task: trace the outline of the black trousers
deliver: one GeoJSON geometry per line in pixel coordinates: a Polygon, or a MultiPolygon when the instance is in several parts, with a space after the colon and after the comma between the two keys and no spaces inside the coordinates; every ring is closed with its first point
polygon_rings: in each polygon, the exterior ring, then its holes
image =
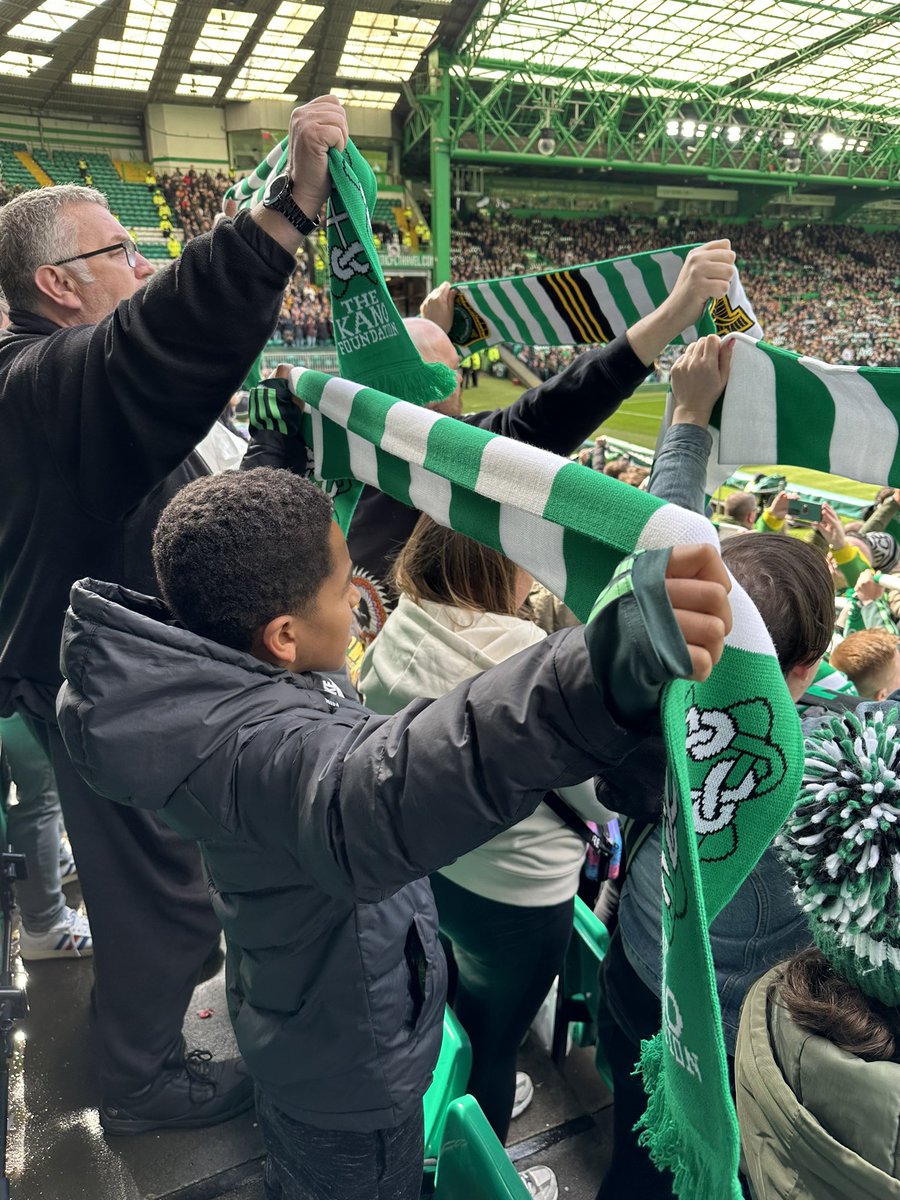
{"type": "Polygon", "coordinates": [[[179,1049],[183,1019],[202,965],[219,938],[220,927],[213,913],[198,848],[164,825],[153,812],[127,807],[101,797],[85,783],[70,761],[58,728],[27,715],[27,722],[53,762],[65,824],[72,845],[93,936],[97,1028],[101,1042],[100,1081],[104,1099],[121,1099],[147,1085],[160,1073],[168,1058],[179,1049]]]}
{"type": "Polygon", "coordinates": [[[646,1149],[639,1145],[634,1126],[646,1109],[646,1097],[640,1076],[632,1074],[640,1054],[640,1041],[654,1037],[660,1028],[662,1016],[659,998],[646,987],[629,962],[623,950],[620,935],[616,931],[611,940],[607,954],[600,968],[600,995],[597,1020],[597,1037],[605,1052],[613,1077],[613,1122],[614,1140],[612,1161],[597,1195],[598,1200],[675,1200],[670,1172],[659,1172],[654,1166],[646,1149]]]}
{"type": "Polygon", "coordinates": [[[513,906],[486,899],[437,874],[430,876],[443,937],[449,940],[453,961],[447,963],[456,987],[449,1000],[472,1043],[473,1065],[469,1088],[501,1142],[506,1140],[514,1100],[517,1051],[562,964],[572,931],[574,900],[546,907],[513,906]]]}

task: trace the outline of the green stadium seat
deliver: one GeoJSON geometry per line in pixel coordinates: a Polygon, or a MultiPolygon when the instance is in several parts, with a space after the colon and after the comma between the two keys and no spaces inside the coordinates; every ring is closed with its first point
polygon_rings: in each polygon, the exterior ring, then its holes
{"type": "Polygon", "coordinates": [[[438,1161],[434,1194],[435,1200],[528,1200],[529,1194],[474,1097],[467,1095],[449,1104],[438,1161]]]}
{"type": "MultiPolygon", "coordinates": [[[[595,1019],[599,986],[598,969],[606,954],[609,943],[609,933],[604,924],[580,898],[576,896],[575,904],[573,934],[559,979],[552,1045],[552,1059],[558,1065],[564,1057],[570,1025],[572,1037],[576,1045],[585,1046],[596,1044],[595,1019]]],[[[597,1069],[612,1090],[612,1078],[602,1046],[597,1044],[596,1053],[597,1069]]]]}
{"type": "Polygon", "coordinates": [[[442,1043],[432,1082],[424,1097],[425,1158],[427,1162],[437,1157],[443,1134],[446,1115],[449,1104],[466,1093],[472,1065],[472,1051],[468,1037],[452,1010],[448,1006],[445,1010],[442,1043]]]}
{"type": "Polygon", "coordinates": [[[25,143],[0,141],[0,177],[8,190],[18,185],[25,189],[30,190],[38,186],[37,180],[22,164],[15,156],[15,151],[27,151],[25,143]]]}

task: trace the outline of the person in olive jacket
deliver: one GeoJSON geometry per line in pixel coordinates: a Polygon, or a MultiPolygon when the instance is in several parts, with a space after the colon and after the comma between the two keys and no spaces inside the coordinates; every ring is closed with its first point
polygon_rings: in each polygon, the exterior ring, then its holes
{"type": "Polygon", "coordinates": [[[735,1082],[744,1169],[757,1200],[900,1200],[900,934],[900,712],[894,699],[831,718],[806,737],[804,782],[796,805],[777,840],[814,945],[761,977],[750,989],[742,1012],[735,1059],[735,1082]]]}

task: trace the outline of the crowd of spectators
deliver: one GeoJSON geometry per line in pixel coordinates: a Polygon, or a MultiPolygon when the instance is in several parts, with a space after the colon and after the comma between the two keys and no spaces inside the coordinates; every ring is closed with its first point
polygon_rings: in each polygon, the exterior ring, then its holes
{"type": "Polygon", "coordinates": [[[225,191],[233,184],[233,178],[219,171],[214,175],[208,171],[198,172],[192,166],[187,172],[172,175],[162,174],[158,181],[169,205],[184,229],[185,241],[211,229],[214,218],[221,211],[225,191]]]}
{"type": "MultiPolygon", "coordinates": [[[[862,365],[900,366],[900,233],[868,233],[852,226],[812,225],[780,228],[749,224],[731,230],[742,278],[768,342],[830,361],[862,365]]],[[[502,277],[592,261],[678,244],[710,240],[723,234],[722,223],[715,218],[611,216],[593,219],[517,218],[480,211],[465,222],[454,214],[451,250],[452,277],[457,281],[502,277]]],[[[190,169],[160,176],[158,182],[175,222],[183,227],[185,242],[210,229],[233,177],[222,173],[190,169]]],[[[333,338],[328,297],[314,284],[311,257],[303,251],[285,301],[274,340],[292,346],[324,345],[333,338]]],[[[564,347],[524,347],[519,357],[543,380],[566,367],[581,350],[564,347]]],[[[664,383],[678,351],[672,348],[656,365],[655,378],[664,383]]],[[[400,241],[401,230],[388,226],[375,228],[382,246],[400,241]]],[[[21,185],[6,186],[0,178],[0,206],[22,190],[21,185]]]]}
{"type": "Polygon", "coordinates": [[[298,266],[285,293],[281,312],[273,340],[286,346],[309,347],[329,345],[333,340],[333,330],[330,303],[327,292],[311,283],[303,266],[298,266]]]}
{"type": "Polygon", "coordinates": [[[0,206],[2,206],[25,190],[22,185],[18,183],[8,187],[0,177],[0,206]]]}
{"type": "MultiPolygon", "coordinates": [[[[747,224],[730,230],[745,285],[768,341],[830,361],[870,365],[900,366],[900,233],[869,233],[851,226],[812,225],[790,228],[766,228],[759,224],[747,224]]],[[[634,216],[607,216],[595,219],[501,218],[480,212],[467,222],[455,221],[451,259],[454,280],[493,278],[600,260],[676,244],[708,241],[726,232],[718,219],[668,217],[664,220],[634,216]]],[[[559,351],[537,354],[541,374],[559,351]]]]}

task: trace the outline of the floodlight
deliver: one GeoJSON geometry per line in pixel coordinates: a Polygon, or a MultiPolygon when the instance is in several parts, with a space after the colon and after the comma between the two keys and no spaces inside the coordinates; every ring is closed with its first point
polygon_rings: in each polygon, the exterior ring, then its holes
{"type": "Polygon", "coordinates": [[[549,156],[555,154],[557,143],[553,132],[550,127],[545,127],[541,132],[540,138],[537,143],[537,149],[539,153],[545,156],[549,156]]]}
{"type": "Polygon", "coordinates": [[[666,124],[666,134],[669,136],[677,136],[679,132],[679,121],[676,119],[670,119],[666,124]]]}
{"type": "Polygon", "coordinates": [[[827,153],[835,152],[842,149],[844,142],[842,138],[831,131],[826,131],[821,137],[820,142],[820,146],[823,151],[827,153]]]}
{"type": "Polygon", "coordinates": [[[736,124],[732,124],[727,127],[726,135],[727,141],[732,144],[734,144],[740,141],[742,131],[740,126],[736,124]]]}
{"type": "Polygon", "coordinates": [[[791,129],[782,130],[781,138],[782,144],[785,148],[794,147],[796,140],[796,132],[791,129]]]}
{"type": "Polygon", "coordinates": [[[682,122],[681,131],[683,137],[688,138],[693,138],[696,133],[696,123],[692,120],[689,119],[682,122]]]}

